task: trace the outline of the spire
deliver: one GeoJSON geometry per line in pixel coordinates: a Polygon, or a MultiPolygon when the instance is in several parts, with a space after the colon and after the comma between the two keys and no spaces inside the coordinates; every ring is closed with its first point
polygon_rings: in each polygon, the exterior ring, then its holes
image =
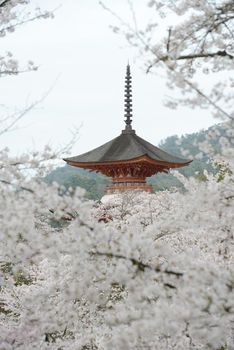
{"type": "Polygon", "coordinates": [[[129,131],[132,130],[131,124],[132,122],[132,94],[131,77],[130,66],[128,62],[126,73],[125,82],[125,100],[124,98],[125,103],[124,106],[125,106],[124,110],[125,112],[124,116],[126,119],[125,118],[126,127],[125,125],[125,130],[129,131]]]}

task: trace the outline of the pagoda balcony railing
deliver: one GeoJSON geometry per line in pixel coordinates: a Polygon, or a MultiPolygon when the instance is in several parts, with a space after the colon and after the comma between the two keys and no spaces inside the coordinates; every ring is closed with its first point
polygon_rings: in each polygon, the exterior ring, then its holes
{"type": "Polygon", "coordinates": [[[123,183],[117,182],[119,183],[114,183],[106,187],[106,193],[116,193],[123,192],[127,190],[136,190],[149,192],[153,192],[153,188],[152,185],[146,183],[140,182],[121,182],[123,183]]]}

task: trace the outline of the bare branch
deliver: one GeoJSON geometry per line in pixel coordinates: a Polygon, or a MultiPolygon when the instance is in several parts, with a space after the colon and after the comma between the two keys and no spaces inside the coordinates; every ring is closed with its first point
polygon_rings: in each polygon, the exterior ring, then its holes
{"type": "Polygon", "coordinates": [[[73,127],[73,130],[70,130],[72,135],[72,136],[69,142],[59,149],[59,152],[57,152],[58,155],[62,155],[71,151],[71,149],[78,139],[79,135],[80,128],[82,127],[82,123],[79,127],[73,127]]]}
{"type": "Polygon", "coordinates": [[[134,258],[127,257],[123,255],[105,252],[102,252],[96,251],[91,253],[93,254],[91,255],[103,256],[111,258],[121,259],[129,261],[135,266],[136,266],[138,270],[143,272],[147,269],[154,271],[158,273],[164,273],[169,275],[173,275],[177,277],[182,277],[183,275],[183,273],[174,271],[172,270],[164,269],[166,270],[161,269],[158,267],[153,267],[134,258]]]}
{"type": "Polygon", "coordinates": [[[16,70],[8,70],[0,71],[0,77],[3,76],[3,77],[9,75],[7,76],[12,75],[17,75],[21,73],[25,73],[30,72],[37,70],[37,67],[36,67],[32,69],[19,70],[15,71],[16,70]]]}
{"type": "Polygon", "coordinates": [[[11,130],[16,123],[23,118],[26,114],[27,113],[35,107],[40,101],[37,101],[33,103],[26,108],[22,111],[19,114],[16,118],[14,118],[12,122],[0,131],[0,136],[5,133],[11,130]]]}
{"type": "Polygon", "coordinates": [[[138,32],[138,27],[136,18],[136,14],[134,9],[133,4],[131,0],[128,0],[128,3],[132,16],[135,29],[136,32],[138,32]]]}
{"type": "MultiPolygon", "coordinates": [[[[234,59],[234,57],[225,50],[221,50],[213,53],[206,52],[208,53],[202,53],[186,55],[181,55],[174,59],[177,60],[187,60],[199,58],[215,57],[218,56],[224,57],[226,56],[230,58],[230,59],[234,59]]],[[[166,61],[170,59],[171,59],[171,57],[167,55],[168,56],[164,56],[159,59],[161,61],[166,61]]],[[[156,61],[155,63],[157,63],[156,61]]]]}
{"type": "Polygon", "coordinates": [[[0,3],[0,8],[2,8],[8,4],[8,2],[9,4],[11,0],[5,0],[0,3]]]}
{"type": "Polygon", "coordinates": [[[35,193],[33,190],[24,186],[18,186],[8,181],[0,179],[0,182],[5,184],[8,185],[12,186],[17,188],[31,193],[35,193]]]}
{"type": "MultiPolygon", "coordinates": [[[[46,99],[45,98],[50,94],[50,93],[53,89],[58,79],[57,77],[55,81],[52,85],[44,94],[41,98],[35,101],[28,106],[23,110],[15,117],[14,116],[8,116],[10,117],[5,118],[5,120],[9,119],[12,117],[13,117],[13,120],[5,127],[1,130],[0,131],[0,136],[5,133],[13,130],[11,129],[30,111],[36,106],[46,99]]],[[[1,124],[1,119],[0,122],[1,124]]]]}
{"type": "Polygon", "coordinates": [[[206,95],[198,88],[191,82],[185,78],[183,78],[184,82],[188,85],[201,96],[211,105],[222,114],[229,119],[233,120],[234,118],[219,106],[206,95]]]}
{"type": "Polygon", "coordinates": [[[170,50],[170,42],[172,30],[173,29],[169,28],[168,33],[167,48],[167,52],[171,51],[170,50]]]}

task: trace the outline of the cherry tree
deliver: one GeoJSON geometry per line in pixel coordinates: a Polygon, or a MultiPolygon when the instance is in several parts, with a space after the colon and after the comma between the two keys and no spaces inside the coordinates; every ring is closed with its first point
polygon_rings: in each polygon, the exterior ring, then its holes
{"type": "MultiPolygon", "coordinates": [[[[14,32],[20,26],[38,19],[53,18],[53,13],[45,10],[42,10],[38,7],[29,7],[30,3],[30,0],[0,0],[0,37],[2,38],[14,32]]],[[[14,57],[13,52],[0,52],[0,78],[7,76],[14,76],[21,73],[36,71],[38,68],[33,61],[29,60],[26,64],[23,65],[19,63],[18,59],[14,57]]],[[[21,119],[32,109],[44,99],[43,98],[28,104],[21,110],[11,113],[5,111],[0,118],[0,135],[13,129],[19,121],[21,119]]]]}
{"type": "Polygon", "coordinates": [[[198,105],[203,108],[212,106],[215,115],[221,118],[233,117],[233,76],[229,73],[233,70],[234,60],[233,33],[234,25],[234,6],[232,0],[220,0],[208,1],[198,0],[186,1],[182,0],[176,1],[149,0],[146,4],[150,10],[151,20],[142,28],[137,20],[138,13],[134,10],[134,1],[128,1],[132,17],[132,23],[119,16],[101,2],[102,6],[111,12],[117,19],[116,24],[112,25],[113,32],[124,34],[128,42],[139,50],[141,59],[143,58],[147,72],[163,72],[167,74],[167,83],[170,88],[178,87],[182,94],[181,98],[168,101],[169,105],[174,108],[179,104],[183,103],[194,107],[198,105]],[[210,84],[206,83],[209,78],[210,84]]]}
{"type": "MultiPolygon", "coordinates": [[[[0,0],[0,37],[3,37],[13,32],[20,26],[37,19],[53,17],[52,13],[48,11],[43,11],[38,7],[30,11],[28,5],[30,4],[30,0],[0,0]]],[[[29,60],[26,66],[20,67],[17,59],[13,57],[13,55],[11,52],[1,53],[0,60],[0,77],[8,75],[15,75],[20,73],[38,69],[33,62],[29,60]]]]}
{"type": "Polygon", "coordinates": [[[100,207],[94,208],[92,202],[84,200],[82,190],[62,196],[58,186],[49,187],[41,182],[40,177],[24,178],[20,164],[4,166],[5,182],[1,183],[1,196],[5,199],[1,206],[1,268],[2,274],[1,301],[1,332],[3,348],[25,349],[29,348],[106,349],[140,349],[144,348],[179,349],[232,349],[234,312],[233,295],[234,280],[233,269],[233,176],[228,174],[219,182],[216,177],[210,176],[207,182],[202,183],[177,175],[184,185],[186,192],[164,192],[156,194],[130,193],[112,198],[100,207]],[[112,220],[107,223],[98,223],[97,217],[104,209],[112,215],[112,220]],[[69,222],[65,219],[68,214],[73,220],[69,222]],[[7,183],[11,176],[11,184],[7,183]]]}
{"type": "MultiPolygon", "coordinates": [[[[57,154],[47,146],[42,154],[34,153],[12,158],[8,150],[0,151],[0,349],[63,349],[80,350],[175,349],[186,350],[190,349],[233,350],[234,338],[234,246],[233,237],[234,215],[234,167],[231,147],[232,133],[227,143],[225,137],[222,143],[222,166],[216,175],[206,174],[206,181],[200,182],[193,178],[187,179],[180,174],[174,174],[183,183],[183,190],[164,191],[153,194],[133,192],[104,198],[102,203],[95,203],[84,198],[84,191],[78,188],[67,192],[56,184],[49,186],[41,179],[57,154]],[[98,220],[103,214],[108,220],[98,220]]],[[[206,150],[208,145],[202,145],[206,150]]]]}

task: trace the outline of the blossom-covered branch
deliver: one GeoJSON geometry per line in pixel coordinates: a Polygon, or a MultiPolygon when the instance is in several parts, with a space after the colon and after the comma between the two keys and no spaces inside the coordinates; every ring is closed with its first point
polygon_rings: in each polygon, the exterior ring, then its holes
{"type": "MultiPolygon", "coordinates": [[[[148,2],[148,6],[151,12],[151,20],[144,26],[136,25],[125,20],[111,9],[101,3],[105,10],[109,11],[117,23],[111,26],[114,32],[124,34],[129,44],[138,49],[141,57],[144,61],[147,72],[155,72],[165,70],[168,86],[172,89],[176,87],[181,91],[181,98],[166,101],[171,109],[183,104],[191,106],[211,107],[216,117],[233,117],[233,78],[229,73],[233,68],[234,48],[233,50],[234,12],[233,1],[216,1],[208,2],[204,0],[198,2],[174,1],[167,1],[153,0],[148,2]],[[201,84],[204,75],[212,76],[213,86],[201,84]],[[168,20],[169,30],[165,30],[165,24],[168,20]]],[[[133,2],[130,11],[135,12],[133,2]]],[[[137,13],[134,13],[134,18],[137,18],[137,13]]]]}

